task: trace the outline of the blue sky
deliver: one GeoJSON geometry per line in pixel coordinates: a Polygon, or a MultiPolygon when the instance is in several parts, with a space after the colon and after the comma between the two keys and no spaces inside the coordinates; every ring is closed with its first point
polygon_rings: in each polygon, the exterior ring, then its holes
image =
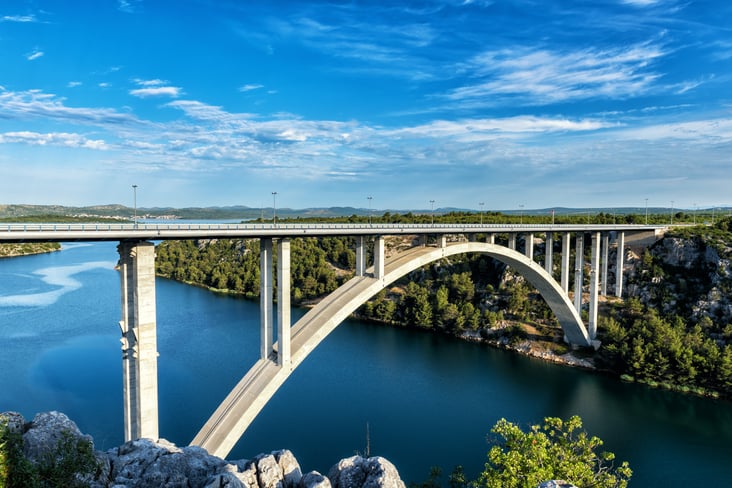
{"type": "Polygon", "coordinates": [[[314,2],[207,0],[21,0],[0,3],[0,203],[83,205],[132,202],[134,183],[139,206],[271,205],[276,190],[278,207],[353,206],[385,209],[451,207],[498,209],[565,207],[639,207],[643,205],[686,208],[732,205],[732,2],[680,0],[427,0],[416,2],[314,2]]]}

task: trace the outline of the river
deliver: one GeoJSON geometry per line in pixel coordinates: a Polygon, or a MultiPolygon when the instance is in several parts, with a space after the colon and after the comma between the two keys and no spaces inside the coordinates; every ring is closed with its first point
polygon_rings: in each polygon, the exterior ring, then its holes
{"type": "MultiPolygon", "coordinates": [[[[374,325],[350,319],[337,328],[293,374],[237,444],[229,459],[245,458],[282,448],[291,449],[305,470],[325,472],[339,459],[366,450],[366,426],[369,425],[371,453],[391,459],[407,483],[425,480],[431,466],[441,466],[446,475],[459,463],[472,478],[482,469],[489,444],[486,437],[492,425],[502,416],[525,427],[548,416],[580,415],[588,432],[605,440],[605,448],[630,463],[634,473],[630,486],[657,487],[728,486],[732,477],[732,403],[653,389],[471,343],[432,334],[374,325]]],[[[123,442],[119,277],[114,268],[117,258],[116,243],[64,244],[62,252],[0,260],[0,411],[17,410],[30,419],[38,411],[59,410],[69,415],[85,433],[93,435],[97,449],[106,449],[123,442]]],[[[259,350],[258,303],[217,294],[163,279],[157,279],[160,436],[185,446],[219,403],[255,360],[259,350]]],[[[295,309],[295,319],[304,311],[295,309]]]]}

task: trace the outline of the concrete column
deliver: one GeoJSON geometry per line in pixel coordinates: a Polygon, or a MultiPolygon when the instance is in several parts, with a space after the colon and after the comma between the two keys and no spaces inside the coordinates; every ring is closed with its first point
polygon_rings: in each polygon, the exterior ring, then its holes
{"type": "Polygon", "coordinates": [[[607,296],[608,263],[609,243],[609,233],[604,233],[602,237],[602,248],[601,255],[602,253],[601,263],[602,269],[601,284],[601,288],[600,292],[602,296],[607,296]]]}
{"type": "Polygon", "coordinates": [[[466,235],[469,242],[477,242],[476,234],[474,233],[470,233],[466,235]]]}
{"type": "Polygon", "coordinates": [[[428,245],[429,238],[427,234],[422,234],[420,237],[420,245],[423,247],[428,245]]]}
{"type": "Polygon", "coordinates": [[[147,242],[121,242],[118,247],[120,258],[119,264],[121,283],[121,319],[119,323],[122,335],[123,386],[125,441],[143,438],[158,439],[158,402],[156,325],[155,264],[155,251],[154,244],[147,242]]]}
{"type": "Polygon", "coordinates": [[[360,235],[355,237],[356,243],[356,276],[364,276],[366,267],[366,255],[364,242],[366,238],[362,235],[360,235]]]}
{"type": "Polygon", "coordinates": [[[591,239],[591,255],[590,278],[589,316],[588,325],[588,333],[591,340],[595,339],[597,331],[598,297],[600,262],[600,232],[593,232],[591,239]]]}
{"type": "Polygon", "coordinates": [[[562,254],[561,277],[561,286],[565,293],[568,293],[569,289],[569,274],[570,252],[570,238],[571,234],[568,232],[564,232],[562,240],[562,254]]]}
{"type": "Polygon", "coordinates": [[[623,281],[624,261],[625,237],[624,232],[620,231],[617,236],[617,254],[616,285],[615,295],[618,297],[622,297],[623,281]]]}
{"type": "Polygon", "coordinates": [[[439,235],[438,238],[438,243],[440,248],[445,248],[447,245],[447,239],[445,235],[439,235]]]}
{"type": "Polygon", "coordinates": [[[513,250],[516,250],[516,233],[508,233],[508,247],[513,250]]]}
{"type": "Polygon", "coordinates": [[[495,234],[491,233],[487,235],[487,242],[490,244],[495,244],[495,234]]]}
{"type": "Polygon", "coordinates": [[[577,311],[579,314],[581,312],[582,298],[583,271],[584,263],[584,257],[583,253],[584,249],[584,235],[581,233],[577,233],[576,238],[576,253],[575,268],[574,297],[574,304],[577,311]]]}
{"type": "Polygon", "coordinates": [[[534,237],[533,233],[529,233],[525,235],[525,255],[531,260],[533,260],[534,241],[533,237],[534,237]]]}
{"type": "Polygon", "coordinates": [[[374,278],[381,279],[384,277],[384,268],[385,254],[384,249],[385,249],[383,236],[376,236],[375,240],[374,255],[374,278]]]}
{"type": "Polygon", "coordinates": [[[553,233],[547,231],[546,235],[545,246],[545,269],[551,276],[553,273],[553,233]]]}
{"type": "Polygon", "coordinates": [[[278,243],[277,282],[277,327],[278,349],[277,362],[279,366],[289,366],[291,358],[291,331],[290,284],[291,279],[290,266],[290,239],[280,239],[278,243]]]}
{"type": "Polygon", "coordinates": [[[260,359],[267,359],[273,350],[273,282],[273,243],[271,238],[261,238],[260,241],[260,345],[260,359]]]}

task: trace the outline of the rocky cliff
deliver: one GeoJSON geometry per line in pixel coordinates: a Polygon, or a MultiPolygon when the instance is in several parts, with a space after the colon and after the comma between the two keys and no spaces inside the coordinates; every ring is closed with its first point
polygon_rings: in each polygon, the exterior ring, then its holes
{"type": "MultiPolygon", "coordinates": [[[[325,476],[315,471],[303,473],[297,460],[288,449],[257,456],[250,460],[227,461],[210,455],[203,449],[195,446],[179,447],[163,439],[156,441],[145,439],[131,441],[105,452],[94,451],[91,437],[81,433],[75,423],[62,413],[56,412],[39,413],[29,424],[19,413],[7,412],[0,414],[0,421],[22,447],[23,476],[39,476],[47,481],[53,476],[56,481],[42,486],[90,486],[94,488],[150,487],[161,488],[201,487],[212,488],[406,488],[393,464],[381,457],[369,457],[354,456],[337,462],[325,476]]],[[[13,456],[6,453],[14,446],[0,442],[0,462],[13,456]]],[[[14,475],[12,466],[9,475],[14,475]]]]}

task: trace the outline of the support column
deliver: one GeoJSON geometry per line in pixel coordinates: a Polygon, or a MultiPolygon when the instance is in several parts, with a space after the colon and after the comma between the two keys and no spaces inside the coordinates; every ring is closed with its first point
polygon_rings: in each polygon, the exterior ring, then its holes
{"type": "Polygon", "coordinates": [[[508,247],[513,250],[516,250],[516,233],[509,233],[508,236],[508,247]]]}
{"type": "Polygon", "coordinates": [[[617,236],[617,259],[616,278],[615,282],[616,286],[615,295],[618,297],[622,297],[623,282],[624,260],[624,232],[620,231],[617,236]]]}
{"type": "Polygon", "coordinates": [[[588,333],[591,340],[595,339],[597,332],[598,298],[600,258],[600,232],[593,232],[591,239],[591,255],[590,278],[589,316],[588,325],[588,333]]]}
{"type": "Polygon", "coordinates": [[[384,276],[384,262],[385,258],[384,247],[384,236],[376,236],[375,240],[374,255],[374,278],[378,279],[382,279],[384,276]]]}
{"type": "Polygon", "coordinates": [[[260,359],[267,359],[273,350],[273,282],[273,243],[271,238],[261,238],[260,241],[260,359]]]}
{"type": "Polygon", "coordinates": [[[565,232],[562,239],[562,254],[561,277],[561,286],[565,293],[568,293],[569,289],[569,274],[570,252],[570,238],[571,234],[569,232],[565,232]]]}
{"type": "Polygon", "coordinates": [[[576,250],[575,271],[574,294],[574,305],[578,313],[581,313],[583,281],[584,251],[584,236],[581,232],[576,235],[576,250]]]}
{"type": "Polygon", "coordinates": [[[553,232],[546,232],[545,249],[545,270],[551,275],[553,275],[553,232]]]}
{"type": "Polygon", "coordinates": [[[291,360],[291,320],[290,297],[290,283],[291,279],[290,266],[290,240],[282,238],[278,242],[277,283],[277,331],[278,345],[277,364],[281,367],[289,367],[291,360]]]}
{"type": "Polygon", "coordinates": [[[609,245],[609,233],[604,233],[602,237],[602,248],[601,255],[602,253],[601,262],[602,269],[601,284],[601,288],[600,292],[602,296],[607,296],[608,263],[609,245]]]}
{"type": "Polygon", "coordinates": [[[525,255],[531,260],[533,260],[534,241],[533,237],[534,237],[533,233],[529,233],[525,235],[525,255]]]}
{"type": "Polygon", "coordinates": [[[495,244],[495,234],[491,233],[487,235],[487,242],[490,244],[495,244]]]}
{"type": "Polygon", "coordinates": [[[447,239],[445,235],[439,235],[438,238],[438,243],[440,248],[445,248],[447,245],[447,239]]]}
{"type": "Polygon", "coordinates": [[[121,319],[119,323],[122,335],[123,389],[125,441],[143,438],[158,439],[158,402],[156,326],[155,265],[155,251],[154,244],[147,242],[121,242],[118,247],[120,258],[119,264],[121,283],[121,319]]]}
{"type": "Polygon", "coordinates": [[[366,255],[364,242],[366,238],[362,235],[360,235],[355,237],[356,243],[356,276],[364,276],[366,267],[366,255]]]}

